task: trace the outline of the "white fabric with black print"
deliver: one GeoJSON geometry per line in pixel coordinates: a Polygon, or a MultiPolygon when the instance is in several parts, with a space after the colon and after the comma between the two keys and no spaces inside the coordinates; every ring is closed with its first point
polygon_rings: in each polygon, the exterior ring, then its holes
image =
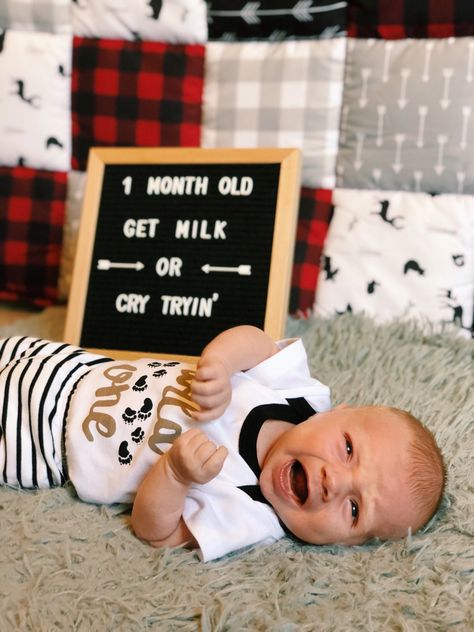
{"type": "Polygon", "coordinates": [[[70,167],[71,142],[70,101],[72,35],[7,30],[0,51],[0,138],[0,165],[9,167],[20,166],[57,171],[68,171],[70,167]]]}
{"type": "Polygon", "coordinates": [[[382,322],[395,318],[414,319],[423,322],[454,323],[465,337],[471,335],[473,326],[474,282],[474,196],[467,196],[446,194],[437,196],[421,193],[346,190],[336,189],[333,199],[335,208],[324,248],[316,296],[315,313],[325,316],[348,311],[364,312],[382,322]]]}
{"type": "Polygon", "coordinates": [[[79,36],[131,40],[159,41],[171,43],[198,44],[207,41],[207,23],[206,4],[204,0],[126,0],[73,0],[72,11],[72,21],[74,34],[79,36]]]}

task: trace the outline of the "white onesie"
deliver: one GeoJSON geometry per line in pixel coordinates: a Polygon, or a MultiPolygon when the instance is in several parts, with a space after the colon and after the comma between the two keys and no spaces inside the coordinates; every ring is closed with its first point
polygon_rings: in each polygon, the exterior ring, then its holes
{"type": "Polygon", "coordinates": [[[185,501],[183,519],[199,544],[202,559],[209,560],[256,542],[271,542],[283,536],[284,532],[274,511],[268,504],[252,500],[251,494],[258,484],[258,464],[256,460],[256,439],[261,426],[267,418],[283,419],[297,423],[317,412],[330,409],[329,388],[310,376],[306,353],[301,340],[278,342],[281,351],[248,371],[235,374],[232,378],[232,401],[220,419],[205,423],[194,422],[189,414],[193,406],[190,396],[190,387],[195,367],[183,363],[145,359],[130,362],[120,361],[97,367],[81,380],[72,398],[68,418],[66,440],[68,474],[80,497],[85,501],[97,503],[132,502],[139,484],[151,466],[182,432],[197,425],[218,445],[224,445],[229,451],[220,475],[204,485],[193,484],[185,501]]]}

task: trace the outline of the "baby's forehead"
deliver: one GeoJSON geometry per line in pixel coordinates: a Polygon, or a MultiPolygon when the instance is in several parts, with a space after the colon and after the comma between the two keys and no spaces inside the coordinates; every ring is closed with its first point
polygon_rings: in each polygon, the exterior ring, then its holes
{"type": "Polygon", "coordinates": [[[400,453],[406,450],[414,438],[414,434],[408,423],[399,415],[389,409],[375,407],[361,408],[347,410],[334,421],[337,428],[343,435],[347,432],[352,441],[360,443],[368,444],[373,449],[400,453]]]}
{"type": "Polygon", "coordinates": [[[407,422],[399,413],[388,408],[372,406],[374,407],[365,407],[355,408],[349,411],[347,421],[355,426],[360,425],[371,430],[371,432],[385,432],[390,431],[393,435],[397,434],[401,437],[407,438],[413,434],[407,422]]]}

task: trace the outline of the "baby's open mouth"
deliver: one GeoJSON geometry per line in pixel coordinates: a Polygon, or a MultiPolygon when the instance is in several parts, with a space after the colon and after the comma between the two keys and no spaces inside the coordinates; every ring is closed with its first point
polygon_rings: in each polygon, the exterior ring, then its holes
{"type": "Polygon", "coordinates": [[[295,460],[291,466],[290,475],[290,481],[291,489],[294,494],[302,505],[306,501],[308,494],[307,481],[306,474],[304,469],[299,461],[295,460]]]}

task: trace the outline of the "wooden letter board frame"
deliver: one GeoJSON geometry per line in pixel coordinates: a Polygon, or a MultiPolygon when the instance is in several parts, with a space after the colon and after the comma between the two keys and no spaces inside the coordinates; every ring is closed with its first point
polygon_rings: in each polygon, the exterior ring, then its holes
{"type": "MultiPolygon", "coordinates": [[[[242,309],[242,315],[232,306],[230,312],[236,312],[237,321],[228,323],[223,320],[220,330],[236,324],[254,324],[260,326],[274,339],[282,338],[287,315],[300,189],[300,152],[297,149],[91,148],[87,170],[87,182],[80,226],[65,332],[65,340],[115,358],[162,357],[195,361],[201,349],[218,331],[212,331],[212,317],[207,319],[209,327],[206,328],[206,318],[174,314],[170,331],[180,331],[184,323],[192,321],[209,331],[209,336],[201,334],[200,349],[181,349],[175,354],[159,337],[159,318],[143,313],[123,315],[124,322],[129,319],[122,332],[119,324],[114,325],[114,318],[122,319],[106,301],[107,290],[116,283],[115,297],[136,296],[131,292],[121,292],[123,283],[127,287],[127,279],[139,279],[138,270],[110,270],[102,278],[97,270],[101,254],[96,252],[101,226],[104,223],[103,231],[109,230],[115,206],[113,197],[107,202],[112,174],[107,181],[107,173],[117,171],[114,187],[121,190],[125,199],[123,175],[132,172],[136,180],[154,177],[154,169],[161,169],[161,173],[186,174],[195,169],[205,175],[209,169],[209,187],[217,184],[211,180],[219,180],[222,191],[228,191],[231,183],[234,189],[250,181],[258,183],[258,174],[263,169],[274,175],[276,186],[264,188],[263,194],[260,194],[260,205],[274,196],[271,235],[268,235],[268,252],[262,254],[269,259],[267,292],[260,292],[257,302],[263,300],[264,316],[261,323],[247,320],[249,307],[242,309]],[[156,324],[157,340],[135,344],[129,342],[129,334],[139,329],[145,331],[148,326],[153,332],[156,324]],[[114,341],[103,344],[98,331],[105,320],[104,338],[114,329],[114,341]],[[88,306],[95,294],[100,296],[105,302],[98,307],[88,306]],[[95,279],[107,278],[106,286],[97,289],[95,279]],[[224,175],[239,170],[242,177],[224,175]],[[109,219],[102,216],[106,207],[109,219]],[[221,183],[219,178],[229,178],[221,183]]],[[[188,250],[194,244],[202,243],[203,236],[210,253],[214,246],[224,252],[234,249],[250,256],[255,248],[246,241],[253,238],[254,228],[246,218],[244,225],[246,227],[236,242],[240,247],[218,243],[212,237],[222,237],[234,221],[220,222],[221,233],[215,227],[212,234],[212,220],[197,221],[192,241],[176,241],[176,254],[183,243],[188,250]]],[[[136,250],[139,241],[140,251],[146,254],[146,250],[154,247],[152,236],[156,237],[160,230],[159,219],[150,221],[151,212],[133,206],[133,196],[126,199],[131,208],[126,212],[131,219],[127,225],[138,226],[136,218],[147,218],[141,225],[141,238],[123,239],[122,250],[133,244],[136,250]],[[143,232],[149,231],[144,239],[143,232]]],[[[243,196],[252,204],[252,194],[236,189],[233,201],[227,193],[218,198],[223,202],[244,203],[243,196]]],[[[207,195],[188,196],[183,204],[188,204],[192,196],[193,207],[206,213],[207,195]]],[[[161,209],[172,198],[160,195],[153,196],[157,217],[169,212],[161,209]]],[[[113,243],[110,249],[112,253],[115,240],[122,242],[118,227],[104,243],[113,243]]],[[[209,274],[202,274],[201,295],[211,283],[209,274]]],[[[197,310],[199,303],[190,297],[181,297],[192,306],[188,310],[197,310]]],[[[164,280],[156,273],[152,284],[159,285],[164,280]]],[[[186,269],[186,258],[174,257],[186,269]]],[[[192,220],[182,220],[187,228],[193,227],[192,220]]],[[[153,263],[160,257],[154,250],[151,256],[153,263]]],[[[119,221],[122,232],[125,232],[123,219],[119,221]]],[[[250,218],[259,214],[251,209],[250,218]]],[[[117,210],[120,206],[120,196],[117,195],[117,210]]],[[[128,299],[118,303],[121,309],[128,299]]],[[[178,209],[170,212],[183,215],[178,209]]],[[[136,295],[154,297],[149,293],[136,295]]],[[[162,311],[165,300],[161,294],[162,311]]],[[[173,304],[167,299],[166,308],[173,304]]],[[[182,277],[174,279],[178,284],[182,277]]]]}

